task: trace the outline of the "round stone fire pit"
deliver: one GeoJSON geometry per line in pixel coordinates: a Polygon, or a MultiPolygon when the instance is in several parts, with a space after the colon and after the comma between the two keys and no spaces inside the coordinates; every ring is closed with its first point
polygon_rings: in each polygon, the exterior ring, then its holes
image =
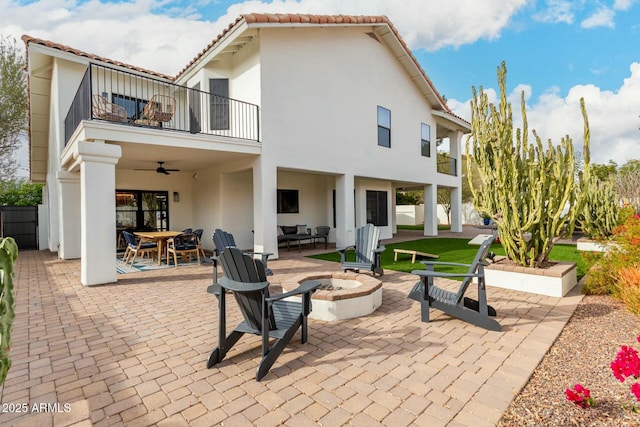
{"type": "Polygon", "coordinates": [[[286,281],[281,284],[284,292],[293,290],[306,280],[318,280],[322,285],[312,296],[312,311],[308,317],[318,320],[331,321],[341,320],[369,315],[382,304],[382,285],[381,281],[369,275],[363,274],[335,272],[326,272],[328,273],[301,274],[286,281]]]}

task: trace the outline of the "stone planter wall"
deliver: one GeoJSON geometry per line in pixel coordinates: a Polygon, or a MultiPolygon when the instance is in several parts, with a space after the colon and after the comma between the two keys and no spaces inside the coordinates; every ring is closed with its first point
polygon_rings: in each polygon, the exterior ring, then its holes
{"type": "Polygon", "coordinates": [[[558,297],[562,297],[568,293],[577,283],[577,267],[575,263],[561,262],[556,262],[552,267],[546,268],[528,268],[511,264],[506,264],[504,258],[500,259],[496,258],[497,262],[485,268],[485,279],[487,285],[537,294],[558,297]]]}
{"type": "Polygon", "coordinates": [[[609,250],[609,245],[605,243],[605,244],[592,240],[585,238],[581,238],[577,240],[577,250],[581,251],[600,252],[605,252],[609,250]]]}

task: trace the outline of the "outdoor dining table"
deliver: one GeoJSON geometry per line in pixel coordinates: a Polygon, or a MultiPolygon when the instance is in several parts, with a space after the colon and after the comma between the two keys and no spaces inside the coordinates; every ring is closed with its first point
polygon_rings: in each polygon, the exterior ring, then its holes
{"type": "Polygon", "coordinates": [[[158,254],[158,265],[161,265],[162,255],[165,253],[164,248],[166,248],[166,240],[167,240],[183,233],[180,231],[139,231],[133,233],[140,237],[146,238],[151,240],[157,242],[158,254]]]}

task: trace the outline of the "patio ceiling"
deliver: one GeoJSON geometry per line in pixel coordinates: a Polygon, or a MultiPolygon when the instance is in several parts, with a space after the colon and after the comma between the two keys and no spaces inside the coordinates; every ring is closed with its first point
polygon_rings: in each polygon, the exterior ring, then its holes
{"type": "Polygon", "coordinates": [[[145,144],[120,142],[116,144],[122,147],[122,156],[115,169],[131,170],[136,169],[154,169],[158,166],[157,161],[164,161],[167,168],[178,169],[183,172],[193,172],[215,166],[255,156],[251,154],[180,147],[157,146],[145,144]]]}

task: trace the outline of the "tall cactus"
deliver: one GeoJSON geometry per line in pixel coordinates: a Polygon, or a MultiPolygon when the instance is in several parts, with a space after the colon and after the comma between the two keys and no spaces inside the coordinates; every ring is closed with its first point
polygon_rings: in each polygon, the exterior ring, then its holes
{"type": "Polygon", "coordinates": [[[598,180],[596,176],[591,176],[586,191],[585,197],[586,199],[582,214],[579,220],[580,226],[585,236],[591,239],[605,239],[611,236],[613,228],[617,225],[618,221],[619,200],[620,198],[615,189],[614,182],[610,180],[602,182],[598,180]]]}
{"type": "MultiPolygon", "coordinates": [[[[589,170],[589,133],[588,120],[583,98],[581,104],[584,123],[584,151],[585,173],[577,173],[573,144],[569,136],[563,137],[559,146],[554,147],[550,139],[545,145],[534,130],[535,143],[530,144],[524,94],[521,98],[523,128],[515,130],[515,142],[511,104],[507,102],[506,83],[506,66],[503,61],[498,70],[498,80],[500,95],[498,107],[490,103],[481,86],[479,94],[473,87],[473,98],[471,102],[472,124],[472,133],[466,144],[468,162],[475,161],[482,185],[475,185],[470,175],[469,184],[474,196],[474,205],[478,212],[490,216],[497,225],[499,235],[508,258],[523,266],[536,267],[546,263],[554,242],[573,233],[577,216],[582,210],[584,200],[583,193],[589,170]]],[[[468,168],[469,174],[473,173],[473,168],[468,168]]]]}
{"type": "Polygon", "coordinates": [[[0,385],[4,383],[11,364],[9,353],[11,342],[11,332],[13,320],[15,316],[14,307],[14,290],[13,286],[14,268],[18,253],[18,248],[13,238],[8,237],[6,238],[0,238],[0,385]]]}

